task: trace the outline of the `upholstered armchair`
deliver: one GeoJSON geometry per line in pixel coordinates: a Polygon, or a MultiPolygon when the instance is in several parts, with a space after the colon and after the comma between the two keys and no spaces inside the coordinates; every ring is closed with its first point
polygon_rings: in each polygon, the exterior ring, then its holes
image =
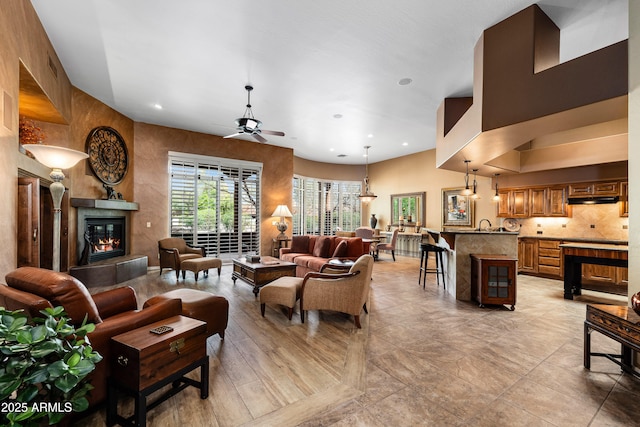
{"type": "Polygon", "coordinates": [[[95,323],[95,330],[87,335],[92,346],[104,359],[96,365],[96,369],[88,376],[94,388],[89,394],[88,399],[91,407],[105,400],[107,389],[107,379],[111,371],[110,339],[114,336],[166,318],[181,314],[182,307],[180,299],[172,299],[138,311],[138,303],[134,289],[130,287],[123,287],[91,295],[83,284],[75,278],[67,274],[33,267],[21,267],[5,276],[7,285],[0,284],[0,305],[10,310],[22,309],[31,317],[41,316],[40,310],[49,307],[62,306],[73,324],[78,327],[87,315],[88,322],[95,323]]]}
{"type": "Polygon", "coordinates": [[[305,310],[331,310],[353,315],[356,327],[361,329],[360,314],[363,309],[367,314],[366,302],[368,301],[373,265],[374,261],[372,255],[366,254],[358,258],[347,272],[336,274],[325,273],[323,268],[320,272],[310,272],[305,275],[302,285],[300,304],[302,322],[304,323],[305,310]]]}
{"type": "Polygon", "coordinates": [[[178,279],[181,270],[180,266],[182,261],[189,259],[204,257],[207,255],[204,247],[189,246],[183,238],[166,238],[158,241],[158,245],[160,268],[160,276],[164,268],[169,268],[175,270],[177,279],[178,279]]]}

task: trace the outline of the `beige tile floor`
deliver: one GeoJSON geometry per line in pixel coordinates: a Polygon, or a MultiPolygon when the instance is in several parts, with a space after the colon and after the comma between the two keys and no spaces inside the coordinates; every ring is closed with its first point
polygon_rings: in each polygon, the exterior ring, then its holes
{"type": "MultiPolygon", "coordinates": [[[[501,307],[480,308],[474,303],[457,301],[438,287],[431,276],[424,290],[418,283],[418,259],[398,257],[395,263],[384,254],[374,267],[369,315],[363,315],[363,329],[355,329],[351,316],[329,312],[311,312],[305,324],[300,323],[298,307],[290,323],[281,307],[268,307],[265,319],[260,316],[259,305],[247,283],[231,281],[231,265],[224,265],[220,279],[215,273],[196,282],[191,273],[177,283],[173,271],[159,276],[157,270],[128,283],[136,289],[140,303],[150,296],[179,287],[196,288],[224,296],[230,300],[230,320],[224,342],[217,335],[208,339],[208,353],[211,358],[211,397],[201,400],[196,389],[187,389],[149,412],[148,426],[449,426],[625,426],[640,424],[640,380],[621,374],[618,366],[603,358],[593,358],[591,371],[583,369],[583,326],[586,302],[625,304],[627,299],[588,291],[573,301],[563,300],[562,282],[518,275],[518,296],[515,312],[501,307]]],[[[593,351],[616,351],[618,344],[594,332],[593,351]]],[[[104,425],[104,409],[93,412],[76,424],[82,426],[104,425]]],[[[131,400],[122,399],[120,411],[132,411],[131,400]]]]}

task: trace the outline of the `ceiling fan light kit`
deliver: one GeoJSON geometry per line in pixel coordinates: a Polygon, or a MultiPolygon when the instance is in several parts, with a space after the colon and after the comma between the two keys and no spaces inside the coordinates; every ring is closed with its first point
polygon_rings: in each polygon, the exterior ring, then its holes
{"type": "Polygon", "coordinates": [[[245,89],[247,92],[247,101],[245,113],[242,117],[235,120],[237,132],[223,137],[225,138],[230,138],[245,134],[250,135],[258,141],[264,143],[268,140],[261,136],[262,133],[270,135],[281,136],[285,136],[285,133],[281,131],[274,131],[261,129],[262,122],[254,117],[250,100],[250,95],[253,88],[251,85],[246,85],[245,89]]]}

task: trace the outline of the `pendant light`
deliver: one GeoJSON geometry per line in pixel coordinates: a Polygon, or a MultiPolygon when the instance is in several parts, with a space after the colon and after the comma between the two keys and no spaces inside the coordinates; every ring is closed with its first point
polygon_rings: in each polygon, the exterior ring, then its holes
{"type": "Polygon", "coordinates": [[[477,173],[478,169],[473,169],[474,176],[473,180],[472,193],[471,197],[474,199],[479,199],[481,198],[477,191],[477,182],[476,177],[477,179],[477,173]]]}
{"type": "Polygon", "coordinates": [[[366,203],[371,201],[378,197],[375,194],[371,192],[369,188],[368,167],[368,149],[372,146],[365,146],[365,151],[366,165],[364,183],[364,189],[358,197],[359,197],[361,201],[366,203]]]}
{"type": "Polygon", "coordinates": [[[472,194],[472,192],[469,186],[469,164],[470,160],[464,160],[464,161],[466,165],[465,184],[465,189],[460,193],[463,195],[467,195],[467,196],[472,194]]]}
{"type": "Polygon", "coordinates": [[[494,202],[498,202],[500,201],[500,197],[498,191],[498,176],[501,174],[497,173],[495,175],[494,173],[495,179],[495,193],[491,200],[494,202]]]}

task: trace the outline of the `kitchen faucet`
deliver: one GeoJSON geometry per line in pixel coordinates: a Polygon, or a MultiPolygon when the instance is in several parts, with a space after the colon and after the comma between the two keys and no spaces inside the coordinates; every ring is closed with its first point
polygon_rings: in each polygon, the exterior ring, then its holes
{"type": "Polygon", "coordinates": [[[486,221],[488,223],[488,227],[489,229],[492,225],[491,222],[487,219],[482,219],[479,221],[478,230],[478,231],[482,230],[482,228],[481,226],[483,221],[486,221]]]}

